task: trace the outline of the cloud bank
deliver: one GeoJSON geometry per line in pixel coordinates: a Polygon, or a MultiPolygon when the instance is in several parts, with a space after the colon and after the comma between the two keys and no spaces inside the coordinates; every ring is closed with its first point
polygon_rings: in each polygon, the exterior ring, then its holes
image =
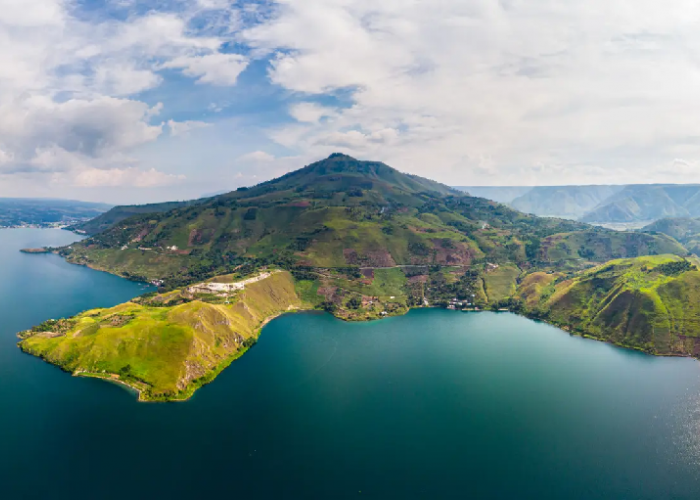
{"type": "MultiPolygon", "coordinates": [[[[351,105],[322,113],[295,103],[288,111],[299,123],[273,131],[272,136],[278,143],[318,155],[340,148],[364,157],[381,158],[407,170],[454,183],[520,184],[525,183],[687,181],[685,177],[670,175],[664,166],[678,158],[691,164],[698,158],[700,100],[696,99],[700,38],[697,28],[700,3],[682,0],[670,4],[651,1],[593,0],[585,2],[528,2],[516,0],[437,0],[429,2],[388,0],[287,0],[278,2],[270,19],[244,32],[242,38],[259,52],[272,54],[271,81],[309,98],[343,90],[352,92],[351,105]]],[[[693,181],[700,181],[700,172],[694,169],[684,171],[693,181]]]]}
{"type": "Polygon", "coordinates": [[[71,0],[0,0],[0,187],[21,185],[30,193],[31,185],[144,187],[172,186],[201,179],[208,191],[265,179],[337,151],[384,161],[400,169],[456,185],[489,185],[662,182],[700,182],[700,100],[696,98],[700,75],[700,3],[684,0],[668,3],[616,0],[529,2],[522,0],[239,0],[154,1],[110,0],[96,4],[71,0]],[[190,148],[191,165],[184,165],[184,149],[190,148]]]}
{"type": "MultiPolygon", "coordinates": [[[[207,20],[201,17],[210,9],[230,8],[229,3],[201,2],[196,11],[184,10],[161,12],[150,10],[138,15],[138,2],[121,2],[123,17],[81,17],[77,12],[78,4],[67,0],[0,0],[0,177],[14,174],[33,175],[36,182],[51,182],[61,186],[129,186],[140,187],[168,184],[182,180],[183,175],[173,175],[142,166],[129,154],[139,147],[157,140],[162,134],[164,124],[157,122],[163,104],[150,105],[132,96],[161,86],[163,70],[173,70],[200,83],[218,85],[233,85],[248,63],[244,55],[222,52],[226,39],[209,33],[207,20]],[[195,21],[199,26],[198,31],[190,28],[195,21]]],[[[198,125],[196,121],[180,123],[170,120],[169,127],[173,135],[182,134],[198,125]]],[[[229,25],[234,20],[222,12],[229,25]]]]}

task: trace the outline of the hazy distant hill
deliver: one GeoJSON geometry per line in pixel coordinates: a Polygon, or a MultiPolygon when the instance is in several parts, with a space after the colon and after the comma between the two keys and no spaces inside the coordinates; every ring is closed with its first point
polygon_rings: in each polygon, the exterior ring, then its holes
{"type": "Polygon", "coordinates": [[[700,185],[629,185],[579,219],[586,222],[625,222],[650,221],[666,217],[691,217],[700,216],[700,185]]]}
{"type": "Polygon", "coordinates": [[[536,187],[531,189],[526,193],[510,202],[510,206],[525,213],[531,213],[542,216],[554,216],[566,218],[577,219],[594,209],[601,203],[622,190],[625,186],[595,185],[588,186],[566,186],[536,187]]]}
{"type": "Polygon", "coordinates": [[[465,192],[472,196],[483,198],[502,203],[509,204],[515,199],[523,195],[534,188],[531,186],[525,186],[521,187],[517,186],[506,186],[502,187],[490,186],[460,186],[454,188],[456,189],[465,192]]]}
{"type": "Polygon", "coordinates": [[[76,201],[72,200],[48,199],[0,198],[0,227],[7,227],[27,225],[47,226],[57,224],[68,224],[81,220],[85,220],[96,217],[110,208],[107,204],[76,201]]]}
{"type": "Polygon", "coordinates": [[[68,228],[73,231],[90,235],[94,235],[110,228],[119,222],[135,215],[165,212],[176,208],[189,206],[197,203],[197,201],[187,201],[183,202],[169,202],[140,205],[132,205],[116,206],[94,218],[90,220],[73,225],[68,228]]]}
{"type": "Polygon", "coordinates": [[[700,185],[670,185],[652,184],[650,185],[597,185],[575,186],[505,187],[462,187],[456,188],[477,196],[506,204],[520,211],[540,216],[553,216],[577,220],[590,223],[631,223],[651,221],[667,217],[681,217],[690,218],[700,216],[700,185]]]}
{"type": "Polygon", "coordinates": [[[571,219],[579,219],[626,186],[597,185],[579,186],[537,186],[477,187],[463,186],[455,188],[475,196],[506,204],[520,211],[540,216],[553,216],[571,219]]]}

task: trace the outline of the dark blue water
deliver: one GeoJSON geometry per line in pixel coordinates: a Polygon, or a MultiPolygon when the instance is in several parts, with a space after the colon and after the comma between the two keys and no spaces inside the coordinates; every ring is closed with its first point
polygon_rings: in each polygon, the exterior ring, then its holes
{"type": "Polygon", "coordinates": [[[652,499],[700,499],[700,363],[687,359],[656,358],[569,336],[560,330],[508,314],[423,310],[375,323],[345,324],[325,314],[284,315],[267,326],[258,345],[185,404],[142,404],[123,388],[90,379],[74,378],[16,349],[14,332],[45,319],[122,301],[141,292],[140,285],[65,263],[51,255],[18,255],[19,247],[69,242],[73,235],[56,231],[2,230],[0,242],[0,498],[104,498],[108,499],[185,498],[341,499],[345,498],[652,499]]]}

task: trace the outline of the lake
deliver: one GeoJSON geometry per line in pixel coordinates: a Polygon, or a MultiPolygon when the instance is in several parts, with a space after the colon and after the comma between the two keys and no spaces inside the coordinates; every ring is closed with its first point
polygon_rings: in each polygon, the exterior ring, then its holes
{"type": "Polygon", "coordinates": [[[96,380],[76,378],[18,350],[14,333],[47,319],[70,315],[88,308],[114,305],[146,291],[145,286],[70,264],[53,255],[18,254],[21,247],[67,244],[77,237],[63,230],[0,230],[0,498],[103,499],[201,498],[322,499],[367,498],[428,499],[445,498],[544,499],[700,499],[700,363],[691,359],[657,358],[574,337],[555,328],[506,313],[464,313],[441,310],[415,310],[405,316],[370,323],[348,324],[321,313],[285,315],[267,325],[258,344],[186,403],[140,404],[127,389],[96,380]]]}

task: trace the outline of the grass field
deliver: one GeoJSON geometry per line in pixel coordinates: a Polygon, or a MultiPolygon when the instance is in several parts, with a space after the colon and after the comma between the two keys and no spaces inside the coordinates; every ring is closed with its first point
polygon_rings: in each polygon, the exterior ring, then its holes
{"type": "Polygon", "coordinates": [[[485,291],[489,302],[497,302],[512,296],[516,290],[516,281],[521,272],[516,266],[508,265],[504,265],[486,273],[483,278],[485,291]]]}

